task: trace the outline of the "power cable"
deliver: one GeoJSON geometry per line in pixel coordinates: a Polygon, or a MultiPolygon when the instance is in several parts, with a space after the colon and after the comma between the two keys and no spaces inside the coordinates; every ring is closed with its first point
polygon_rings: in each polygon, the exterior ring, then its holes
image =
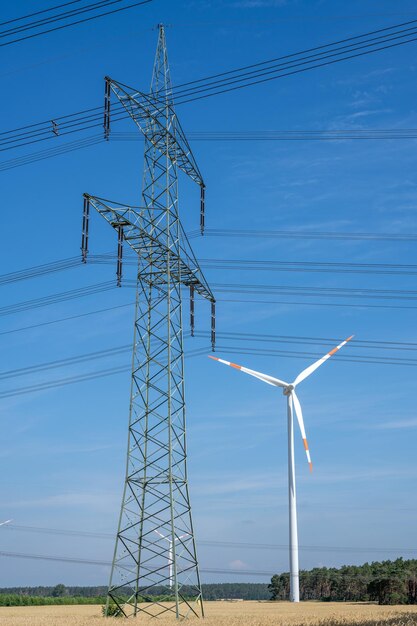
{"type": "MultiPolygon", "coordinates": [[[[257,80],[249,80],[244,76],[238,79],[225,83],[225,89],[218,89],[209,93],[205,93],[215,88],[213,86],[198,90],[190,91],[190,98],[184,95],[177,100],[176,104],[183,104],[207,98],[216,95],[227,93],[251,86],[257,85],[274,80],[301,73],[311,70],[370,54],[416,41],[416,37],[404,41],[390,44],[355,54],[345,55],[344,57],[310,65],[311,66],[298,69],[293,69],[292,71],[274,70],[259,72],[257,76],[264,76],[268,74],[275,74],[264,78],[260,78],[257,80]],[[244,84],[227,87],[227,84],[242,83],[244,84]]],[[[287,69],[291,69],[300,65],[304,65],[309,62],[304,62],[296,64],[289,65],[287,69]]],[[[327,54],[323,59],[326,59],[343,53],[327,54]]],[[[367,46],[360,46],[356,48],[352,48],[352,50],[359,50],[367,46]]],[[[417,29],[413,34],[417,34],[417,29]]],[[[393,39],[402,38],[398,37],[393,39]]]]}
{"type": "MultiPolygon", "coordinates": [[[[0,392],[0,399],[8,398],[51,389],[110,376],[131,371],[131,367],[127,365],[113,367],[82,374],[34,384],[10,389],[0,392]]],[[[233,354],[272,356],[278,356],[286,358],[309,359],[315,360],[323,355],[322,353],[300,352],[296,351],[249,348],[244,349],[240,346],[232,346],[218,345],[215,351],[233,354]]],[[[350,357],[338,357],[338,361],[354,363],[386,365],[417,366],[417,359],[390,357],[383,358],[366,355],[357,355],[350,357]]],[[[203,347],[185,353],[185,358],[207,355],[211,352],[211,347],[203,347]]],[[[37,371],[51,369],[48,364],[39,365],[37,371]]],[[[71,363],[62,363],[54,367],[78,363],[75,356],[71,363]]],[[[96,360],[99,356],[91,356],[83,360],[96,360]]],[[[17,375],[30,374],[31,368],[27,368],[27,371],[17,375]]],[[[8,372],[5,372],[3,378],[9,378],[8,372]]],[[[125,348],[118,353],[129,351],[125,348]]],[[[79,362],[83,362],[82,357],[79,362]]]]}
{"type": "MultiPolygon", "coordinates": [[[[74,563],[78,564],[107,566],[111,567],[112,563],[109,561],[97,560],[73,557],[16,552],[4,551],[0,551],[0,557],[52,561],[66,563],[74,563]]],[[[277,575],[277,571],[252,570],[246,569],[216,568],[211,568],[199,567],[200,571],[207,574],[214,574],[246,576],[264,576],[269,577],[277,575]]],[[[365,583],[369,583],[371,578],[361,575],[348,575],[339,571],[335,568],[330,568],[330,574],[338,574],[343,581],[350,580],[356,581],[361,580],[365,583]]],[[[161,571],[167,565],[161,563],[160,567],[161,571]]]]}
{"type": "MultiPolygon", "coordinates": [[[[70,357],[8,370],[0,371],[0,380],[4,380],[64,367],[115,356],[131,351],[131,344],[125,344],[97,351],[74,355],[70,357]]],[[[243,341],[246,345],[250,342],[296,344],[306,346],[333,346],[341,341],[341,338],[319,338],[247,333],[223,332],[216,332],[217,338],[221,340],[243,341]]],[[[352,344],[351,348],[417,352],[417,343],[410,342],[364,341],[355,340],[352,344]]],[[[384,364],[395,362],[397,364],[417,365],[417,358],[402,358],[387,356],[377,356],[360,354],[349,357],[348,361],[352,358],[384,364]]],[[[314,358],[321,354],[278,350],[273,353],[306,356],[314,358]]],[[[195,331],[195,337],[209,339],[210,335],[207,331],[195,331]]],[[[249,354],[264,354],[263,350],[257,347],[246,348],[249,354]]],[[[185,332],[183,336],[190,338],[190,332],[185,332]]],[[[236,347],[231,348],[223,348],[235,351],[236,347]]],[[[272,350],[268,349],[268,353],[272,350]]]]}
{"type": "Polygon", "coordinates": [[[281,295],[294,295],[299,294],[306,297],[315,297],[324,295],[328,297],[334,297],[339,298],[343,297],[377,299],[381,299],[417,300],[417,291],[413,290],[400,289],[396,290],[386,289],[363,288],[324,287],[288,285],[262,285],[243,283],[212,283],[213,289],[219,293],[228,293],[226,294],[238,293],[259,294],[278,293],[281,295]]]}
{"type": "MultiPolygon", "coordinates": [[[[130,352],[132,344],[127,344],[92,352],[80,354],[65,358],[0,372],[0,380],[8,379],[67,366],[96,360],[130,352]]],[[[268,343],[277,343],[321,346],[326,345],[332,346],[341,341],[341,339],[323,339],[299,337],[254,334],[248,333],[217,332],[218,339],[231,339],[235,341],[268,343]]],[[[352,348],[362,348],[397,351],[417,351],[417,343],[386,342],[376,343],[378,342],[356,341],[352,344],[352,348]]],[[[417,365],[417,358],[402,358],[387,356],[383,357],[359,354],[349,357],[349,361],[353,358],[377,363],[388,364],[392,363],[417,365]]],[[[281,350],[275,353],[313,357],[321,355],[303,352],[285,351],[281,350]]],[[[195,331],[195,336],[204,339],[209,338],[209,334],[204,331],[195,331]]],[[[260,348],[250,347],[247,352],[252,354],[265,353],[260,348]]],[[[184,337],[190,337],[190,333],[186,332],[184,337]]],[[[235,351],[237,347],[227,348],[235,351]]],[[[268,353],[272,350],[268,349],[268,353]]]]}
{"type": "MultiPolygon", "coordinates": [[[[218,283],[214,285],[218,293],[233,294],[278,294],[282,296],[297,295],[308,298],[324,296],[334,298],[371,299],[417,301],[417,292],[412,290],[391,290],[352,288],[318,287],[266,285],[258,285],[227,283],[218,283]]],[[[113,280],[63,292],[54,293],[50,295],[5,306],[0,308],[0,317],[27,311],[34,309],[105,292],[110,290],[117,289],[113,280]]],[[[307,305],[350,307],[413,309],[417,307],[406,305],[373,305],[368,303],[362,304],[354,303],[308,302],[307,305]]],[[[236,302],[264,304],[307,304],[302,302],[295,303],[290,301],[253,300],[249,299],[241,300],[222,298],[221,302],[236,302]]],[[[136,288],[136,282],[132,280],[125,280],[123,284],[125,288],[136,288]]]]}
{"type": "MultiPolygon", "coordinates": [[[[243,270],[320,273],[348,273],[394,275],[417,275],[417,264],[371,263],[298,261],[281,261],[269,260],[261,261],[257,260],[204,258],[200,260],[200,265],[205,269],[222,269],[244,271],[243,270]]],[[[51,274],[69,269],[79,268],[83,266],[81,258],[77,256],[62,259],[39,265],[34,266],[0,275],[0,286],[6,285],[51,274]]],[[[113,264],[117,256],[112,253],[97,255],[89,255],[89,263],[98,264],[113,264]]],[[[137,259],[125,255],[124,264],[137,267],[137,259]]]]}
{"type": "MultiPolygon", "coordinates": [[[[216,347],[216,352],[220,352],[247,355],[278,356],[288,358],[305,359],[307,358],[316,360],[322,357],[322,353],[301,352],[285,350],[245,348],[240,347],[220,345],[216,347]]],[[[385,358],[370,356],[354,355],[356,356],[340,356],[337,360],[345,362],[368,364],[396,365],[405,366],[417,366],[417,359],[408,359],[392,357],[385,358]]]]}
{"type": "MultiPolygon", "coordinates": [[[[111,5],[120,3],[125,0],[98,0],[98,1],[84,7],[80,7],[63,12],[58,15],[53,15],[25,24],[14,26],[6,30],[0,31],[0,38],[8,37],[28,30],[32,30],[45,25],[59,21],[101,8],[104,8],[111,5]]],[[[19,20],[20,19],[12,20],[15,22],[19,20]]],[[[21,20],[25,18],[20,18],[21,20]]]]}
{"type": "MultiPolygon", "coordinates": [[[[129,5],[108,11],[92,16],[81,19],[45,30],[18,38],[4,43],[0,43],[0,47],[2,47],[10,45],[30,39],[56,31],[91,21],[102,17],[120,12],[125,10],[152,2],[154,0],[141,0],[129,5]]],[[[103,8],[119,2],[124,0],[111,0],[111,2],[106,2],[103,7],[103,8]]],[[[73,13],[77,15],[93,9],[85,9],[73,13]]],[[[62,19],[67,19],[65,18],[55,18],[45,22],[50,23],[62,19]]],[[[30,27],[27,28],[36,28],[36,26],[30,27]]],[[[103,3],[95,3],[99,5],[103,3]]],[[[1,32],[0,36],[2,36],[1,32]]]]}
{"type": "MultiPolygon", "coordinates": [[[[227,332],[217,331],[215,336],[221,339],[230,339],[247,341],[276,342],[283,343],[300,344],[327,345],[332,346],[341,342],[344,338],[341,337],[333,338],[285,335],[278,335],[257,333],[237,332],[227,332]]],[[[402,342],[382,340],[361,340],[355,337],[350,344],[350,349],[360,348],[375,349],[417,351],[417,342],[402,342]]],[[[210,332],[195,330],[195,337],[210,337],[210,332]]]]}
{"type": "MultiPolygon", "coordinates": [[[[227,131],[218,130],[208,131],[187,131],[187,139],[195,141],[299,141],[334,141],[357,140],[417,139],[417,129],[412,128],[380,129],[363,129],[313,130],[261,130],[227,131]]],[[[143,141],[143,136],[136,132],[130,131],[116,131],[111,134],[110,138],[114,141],[143,141]]]]}
{"type": "MultiPolygon", "coordinates": [[[[255,237],[262,238],[274,238],[331,240],[364,241],[393,241],[397,242],[402,241],[406,242],[417,241],[417,233],[404,233],[350,232],[335,232],[300,230],[267,230],[245,229],[213,229],[207,228],[204,233],[204,237],[224,237],[251,238],[255,237]]],[[[192,239],[197,237],[201,238],[201,234],[200,230],[193,230],[188,233],[188,238],[192,239]]]]}
{"type": "MultiPolygon", "coordinates": [[[[110,566],[113,564],[109,561],[97,560],[63,556],[47,555],[4,551],[0,551],[0,557],[18,558],[39,560],[54,561],[65,563],[71,563],[91,565],[110,566]]],[[[270,576],[274,575],[277,572],[267,571],[233,569],[207,568],[200,568],[199,569],[203,573],[224,574],[244,575],[270,576]]],[[[161,569],[166,565],[161,564],[161,569]]]]}
{"type": "Polygon", "coordinates": [[[47,321],[18,328],[13,328],[6,331],[0,331],[0,336],[21,332],[54,324],[73,320],[89,316],[108,312],[128,307],[132,307],[135,303],[134,302],[130,302],[125,304],[109,307],[83,313],[55,319],[47,321]]]}
{"type": "MultiPolygon", "coordinates": [[[[8,398],[27,394],[35,392],[48,390],[81,382],[84,382],[131,371],[131,366],[127,365],[108,368],[84,374],[72,376],[36,384],[8,390],[0,392],[0,399],[8,398]]],[[[209,347],[205,348],[199,348],[185,354],[185,358],[190,358],[208,353],[210,349],[209,347]]]]}
{"type": "MultiPolygon", "coordinates": [[[[288,59],[297,57],[309,53],[327,49],[336,46],[368,37],[372,35],[377,35],[381,33],[396,29],[400,29],[412,24],[417,25],[417,18],[406,22],[364,33],[360,35],[353,36],[311,48],[303,50],[299,52],[289,54],[237,68],[233,70],[229,70],[202,78],[186,82],[172,87],[174,91],[192,85],[196,85],[203,82],[213,81],[213,79],[220,78],[233,74],[240,73],[246,70],[267,65],[288,59]]],[[[414,26],[402,32],[410,31],[416,27],[414,26]]],[[[380,37],[373,39],[376,40],[380,39],[380,37]]],[[[366,40],[367,43],[372,40],[366,40]]],[[[390,32],[389,36],[393,35],[390,32]]]]}
{"type": "MultiPolygon", "coordinates": [[[[177,105],[226,92],[312,69],[358,56],[382,50],[414,41],[417,37],[412,38],[411,35],[417,35],[417,25],[405,29],[404,26],[417,23],[417,19],[412,21],[378,30],[288,55],[246,66],[218,74],[174,86],[173,90],[177,98],[177,105]],[[370,46],[375,48],[363,51],[357,54],[346,55],[350,51],[355,51],[370,46]],[[385,41],[391,42],[398,39],[402,40],[386,46],[375,47],[385,41]],[[328,49],[347,42],[356,42],[337,48],[333,51],[328,49]],[[374,35],[383,32],[387,34],[371,39],[365,39],[370,35],[374,35]],[[345,57],[329,61],[325,59],[342,54],[345,57]],[[306,57],[301,56],[311,52],[326,50],[306,57]],[[291,59],[293,61],[277,64],[277,60],[291,59]],[[262,67],[263,70],[245,71],[255,67],[262,67]],[[234,84],[243,80],[244,84],[238,85],[234,84]],[[274,74],[265,78],[265,73],[274,74]],[[309,63],[309,67],[298,67],[309,63]],[[261,76],[260,80],[251,80],[261,76]],[[314,65],[315,60],[321,62],[314,65]],[[386,32],[399,29],[395,32],[386,32]],[[229,78],[220,78],[227,75],[229,78]],[[359,44],[358,39],[363,39],[359,44]],[[295,57],[299,57],[295,63],[295,57]]],[[[66,126],[72,127],[81,125],[85,129],[95,126],[101,126],[102,107],[96,107],[82,112],[55,118],[65,132],[66,126]],[[70,125],[61,121],[76,116],[80,118],[70,125]],[[84,113],[90,113],[86,117],[79,117],[84,113]]],[[[27,129],[37,127],[35,134],[47,133],[47,137],[35,140],[38,141],[53,137],[50,120],[21,128],[27,129]]],[[[17,137],[16,142],[21,145],[26,145],[31,142],[26,141],[30,136],[27,132],[24,137],[17,137]],[[24,139],[24,143],[20,143],[24,139]]],[[[119,104],[112,108],[116,111],[116,117],[124,108],[119,104]]],[[[62,135],[80,130],[80,128],[73,128],[62,135]]],[[[125,113],[121,113],[118,120],[129,116],[125,113]]],[[[16,131],[6,131],[3,135],[9,135],[16,131]]]]}
{"type": "Polygon", "coordinates": [[[5,379],[14,378],[30,374],[42,372],[52,369],[69,366],[96,360],[98,359],[112,357],[132,351],[131,343],[126,345],[118,346],[71,357],[52,361],[36,365],[0,372],[0,381],[5,379]]]}
{"type": "Polygon", "coordinates": [[[32,13],[16,18],[11,19],[4,22],[0,22],[0,26],[3,26],[30,18],[42,14],[59,9],[60,8],[79,3],[85,0],[73,0],[62,4],[58,5],[32,13]]]}
{"type": "MultiPolygon", "coordinates": [[[[89,538],[94,538],[114,540],[114,533],[106,532],[79,531],[75,530],[60,529],[30,526],[24,525],[11,524],[3,526],[1,530],[29,532],[51,535],[66,536],[73,536],[89,538]]],[[[413,553],[417,552],[417,548],[370,547],[346,546],[300,545],[300,549],[307,551],[343,552],[352,553],[380,553],[384,552],[407,553],[413,553]]],[[[263,543],[230,541],[204,540],[204,539],[197,542],[199,546],[204,546],[224,548],[238,548],[268,550],[288,550],[288,544],[263,543]]]]}
{"type": "Polygon", "coordinates": [[[104,141],[102,135],[96,135],[80,140],[70,142],[58,147],[37,152],[33,154],[27,155],[9,160],[0,162],[0,171],[4,171],[47,159],[76,150],[98,144],[104,141]]]}
{"type": "Polygon", "coordinates": [[[269,271],[290,272],[313,273],[337,273],[360,274],[385,275],[406,275],[415,276],[417,273],[417,265],[410,264],[362,263],[324,262],[300,261],[273,261],[210,259],[200,259],[200,264],[203,269],[228,270],[249,271],[269,271]]]}
{"type": "MultiPolygon", "coordinates": [[[[84,266],[80,255],[69,257],[38,265],[32,266],[19,270],[0,275],[0,286],[18,282],[47,275],[69,269],[79,268],[84,266]]],[[[117,257],[114,253],[110,252],[101,254],[89,255],[88,260],[89,264],[98,264],[113,263],[117,257]]],[[[133,264],[137,265],[137,259],[135,264],[126,257],[126,264],[133,264]]]]}
{"type": "Polygon", "coordinates": [[[362,304],[356,302],[342,303],[330,302],[294,301],[282,300],[278,301],[274,300],[246,299],[224,299],[215,298],[218,303],[223,302],[245,304],[261,304],[289,306],[298,306],[309,307],[314,306],[326,308],[335,307],[349,309],[353,308],[370,309],[392,309],[413,310],[417,309],[417,306],[407,305],[400,305],[362,304]]]}
{"type": "Polygon", "coordinates": [[[27,311],[37,308],[84,297],[108,291],[116,288],[113,281],[106,281],[108,282],[99,283],[63,292],[53,294],[43,297],[25,301],[10,305],[1,307],[0,310],[0,316],[4,316],[27,311]]]}
{"type": "MultiPolygon", "coordinates": [[[[388,129],[378,131],[369,129],[356,131],[345,130],[336,135],[323,130],[316,134],[311,131],[256,131],[242,133],[234,132],[191,132],[187,134],[188,139],[195,141],[330,141],[359,140],[408,140],[417,138],[417,129],[398,129],[397,131],[388,129]]],[[[53,148],[38,151],[0,162],[0,171],[5,171],[51,158],[77,150],[106,142],[102,134],[96,134],[83,139],[65,143],[53,148]]],[[[130,132],[122,133],[113,132],[109,138],[113,141],[143,141],[143,137],[137,133],[130,132]]],[[[50,136],[50,130],[43,133],[50,136]]]]}

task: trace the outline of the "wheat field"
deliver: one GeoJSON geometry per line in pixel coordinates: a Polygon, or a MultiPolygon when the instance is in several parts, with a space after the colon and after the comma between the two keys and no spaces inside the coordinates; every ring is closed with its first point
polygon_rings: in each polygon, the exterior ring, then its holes
{"type": "MultiPolygon", "coordinates": [[[[285,602],[209,602],[205,603],[206,618],[203,623],[207,626],[330,626],[337,624],[344,626],[360,624],[372,626],[417,626],[417,606],[379,606],[363,603],[332,603],[304,602],[296,605],[285,602]]],[[[0,625],[7,626],[108,626],[113,622],[112,618],[102,618],[100,606],[49,606],[27,607],[0,607],[0,625]]],[[[159,626],[173,625],[175,620],[168,618],[157,620],[159,626]]],[[[143,622],[150,623],[142,616],[133,621],[139,624],[143,622]]],[[[196,624],[198,620],[188,620],[196,624]]],[[[116,624],[123,620],[115,619],[116,624]]]]}

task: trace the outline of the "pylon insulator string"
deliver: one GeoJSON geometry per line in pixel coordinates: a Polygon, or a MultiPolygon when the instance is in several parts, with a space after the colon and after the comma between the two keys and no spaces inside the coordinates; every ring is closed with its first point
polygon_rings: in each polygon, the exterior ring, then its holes
{"type": "Polygon", "coordinates": [[[190,326],[191,336],[194,337],[195,323],[195,307],[194,290],[194,286],[190,284],[190,326]]]}
{"type": "Polygon", "coordinates": [[[118,230],[118,243],[117,264],[117,268],[116,272],[117,278],[117,286],[121,288],[122,278],[122,268],[123,246],[123,227],[119,225],[118,230]]]}
{"type": "Polygon", "coordinates": [[[111,92],[110,81],[108,77],[105,77],[105,86],[104,109],[104,120],[103,124],[104,130],[104,136],[105,140],[109,140],[110,134],[110,118],[111,96],[111,92]]]}
{"type": "Polygon", "coordinates": [[[87,262],[88,248],[89,226],[89,220],[90,202],[89,198],[85,193],[84,198],[83,212],[82,231],[82,240],[81,244],[82,262],[85,263],[87,262]]]}

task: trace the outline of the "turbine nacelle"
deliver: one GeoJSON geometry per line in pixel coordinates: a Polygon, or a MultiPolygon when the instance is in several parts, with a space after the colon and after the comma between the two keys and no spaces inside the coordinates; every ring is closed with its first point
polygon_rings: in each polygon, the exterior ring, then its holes
{"type": "Polygon", "coordinates": [[[290,396],[294,389],[294,385],[292,384],[289,385],[283,388],[283,395],[285,396],[290,396]]]}

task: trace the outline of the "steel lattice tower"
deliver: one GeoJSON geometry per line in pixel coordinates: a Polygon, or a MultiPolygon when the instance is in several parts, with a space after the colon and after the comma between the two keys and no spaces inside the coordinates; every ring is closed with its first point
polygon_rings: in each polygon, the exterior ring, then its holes
{"type": "Polygon", "coordinates": [[[179,619],[190,613],[203,617],[203,605],[189,495],[187,471],[182,302],[182,287],[190,289],[191,327],[193,333],[195,291],[211,302],[212,344],[215,338],[214,317],[215,300],[192,251],[180,222],[178,211],[178,169],[184,172],[201,187],[200,224],[204,227],[204,182],[174,110],[164,29],[159,25],[159,37],[150,93],[145,94],[106,77],[104,133],[108,139],[110,131],[110,102],[112,92],[145,136],[144,176],[141,207],[126,206],[84,194],[84,211],[82,247],[83,259],[87,261],[88,241],[89,207],[93,206],[118,233],[117,281],[120,285],[122,274],[122,246],[125,241],[138,256],[138,269],[126,476],[110,581],[107,606],[116,605],[116,612],[130,618],[142,612],[155,617],[170,611],[179,619]],[[157,602],[153,595],[164,595],[166,602],[157,602]]]}

